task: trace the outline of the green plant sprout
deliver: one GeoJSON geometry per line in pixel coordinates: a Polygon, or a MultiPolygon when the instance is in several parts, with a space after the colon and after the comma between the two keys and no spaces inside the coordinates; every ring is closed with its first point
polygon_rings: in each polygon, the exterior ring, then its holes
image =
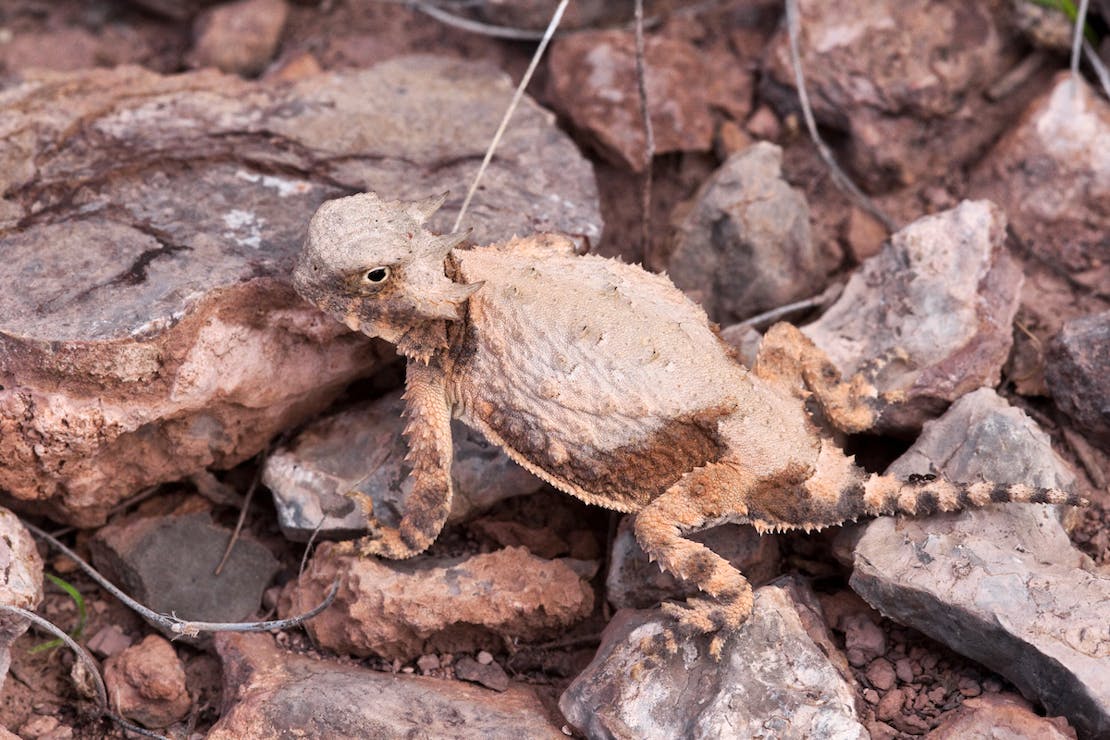
{"type": "MultiPolygon", "coordinates": [[[[45,574],[46,579],[64,591],[76,604],[78,615],[77,622],[72,631],[68,633],[73,639],[79,639],[87,620],[87,612],[84,598],[74,586],[62,579],[52,574],[45,574]]],[[[64,641],[57,638],[30,648],[28,652],[34,654],[62,646],[64,641]]]]}

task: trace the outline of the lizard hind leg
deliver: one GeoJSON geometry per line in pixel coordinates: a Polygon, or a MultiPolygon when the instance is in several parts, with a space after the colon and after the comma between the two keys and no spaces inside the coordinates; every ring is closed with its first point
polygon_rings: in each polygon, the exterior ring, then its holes
{"type": "Polygon", "coordinates": [[[711,633],[710,654],[719,659],[724,640],[750,616],[753,603],[752,587],[746,578],[726,560],[702,544],[686,539],[685,535],[704,528],[729,515],[743,515],[743,492],[747,489],[746,477],[739,468],[726,462],[717,462],[692,470],[637,514],[634,527],[637,540],[649,557],[669,573],[696,586],[705,595],[687,598],[686,604],[664,603],[663,610],[677,622],[675,627],[667,627],[649,649],[671,654],[676,652],[679,638],[711,633]]]}

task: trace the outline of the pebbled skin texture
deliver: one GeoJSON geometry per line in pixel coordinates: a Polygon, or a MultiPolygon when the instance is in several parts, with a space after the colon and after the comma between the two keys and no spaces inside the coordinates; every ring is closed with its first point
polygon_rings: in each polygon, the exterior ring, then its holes
{"type": "Polygon", "coordinates": [[[438,536],[450,508],[451,415],[456,415],[548,483],[591,504],[636,514],[635,533],[643,549],[666,570],[697,585],[704,595],[664,607],[676,624],[647,650],[674,651],[681,635],[711,633],[713,654],[752,611],[751,588],[741,572],[686,534],[726,521],[750,522],[762,531],[819,528],[885,513],[923,514],[1010,501],[1078,504],[1081,500],[1067,492],[988,483],[955,484],[924,473],[905,481],[865,473],[834,443],[827,428],[856,433],[871,426],[896,397],[879,395],[864,373],[843,382],[823,354],[795,328],[782,323],[768,330],[752,373],[736,362],[701,308],[684,296],[667,278],[608,258],[576,255],[570,239],[546,233],[470,250],[458,249],[460,238],[434,236],[421,227],[443,200],[410,203],[383,201],[369,192],[326,202],[314,217],[293,277],[297,292],[353,329],[394,342],[408,359],[406,389],[407,439],[415,486],[399,528],[380,526],[369,512],[371,534],[352,547],[367,555],[403,558],[422,552],[438,536]]]}

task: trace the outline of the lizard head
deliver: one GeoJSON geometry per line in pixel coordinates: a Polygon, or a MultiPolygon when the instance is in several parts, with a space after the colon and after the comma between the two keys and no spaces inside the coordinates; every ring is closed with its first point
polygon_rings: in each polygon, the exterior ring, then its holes
{"type": "Polygon", "coordinates": [[[445,261],[449,251],[463,241],[467,235],[435,236],[422,226],[443,203],[445,196],[417,202],[385,201],[371,192],[327,201],[320,206],[309,223],[307,238],[293,272],[293,286],[301,296],[353,329],[396,343],[402,336],[433,321],[458,320],[468,297],[482,286],[454,283],[445,273],[445,261]]]}

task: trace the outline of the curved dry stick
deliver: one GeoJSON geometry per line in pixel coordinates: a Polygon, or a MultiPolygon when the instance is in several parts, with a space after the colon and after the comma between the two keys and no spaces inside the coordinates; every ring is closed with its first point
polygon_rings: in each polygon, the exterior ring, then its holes
{"type": "Polygon", "coordinates": [[[649,112],[646,84],[646,73],[643,4],[643,0],[636,0],[634,13],[635,21],[635,61],[637,84],[641,113],[641,121],[645,135],[644,165],[645,169],[641,195],[641,249],[646,255],[650,230],[650,215],[653,179],[653,161],[655,150],[654,131],[649,112]]]}
{"type": "Polygon", "coordinates": [[[210,622],[185,620],[173,615],[164,615],[150,609],[127,595],[66,546],[44,531],[27,522],[21,520],[25,527],[35,535],[74,561],[87,575],[108,592],[149,621],[177,636],[195,636],[202,632],[261,632],[294,627],[314,617],[330,606],[336,597],[340,581],[336,579],[325,600],[308,612],[287,619],[252,622],[210,622]]]}
{"type": "Polygon", "coordinates": [[[897,231],[898,225],[858,188],[836,161],[832,153],[819,134],[806,88],[798,40],[800,22],[798,15],[797,0],[786,0],[786,17],[791,59],[795,78],[795,84],[807,130],[822,159],[830,171],[835,184],[862,208],[878,220],[891,233],[897,231]]]}
{"type": "Polygon", "coordinates": [[[0,604],[0,612],[6,612],[20,616],[54,635],[65,643],[75,654],[86,670],[93,678],[96,690],[98,707],[102,715],[116,722],[125,729],[145,736],[169,740],[164,736],[134,724],[112,711],[109,705],[106,687],[95,661],[87,651],[63,630],[34,612],[13,605],[0,604]]]}
{"type": "Polygon", "coordinates": [[[487,168],[515,110],[519,103],[528,84],[560,22],[569,0],[561,0],[528,66],[492,139],[477,173],[466,195],[450,233],[457,232],[484,173],[487,168]]]}

